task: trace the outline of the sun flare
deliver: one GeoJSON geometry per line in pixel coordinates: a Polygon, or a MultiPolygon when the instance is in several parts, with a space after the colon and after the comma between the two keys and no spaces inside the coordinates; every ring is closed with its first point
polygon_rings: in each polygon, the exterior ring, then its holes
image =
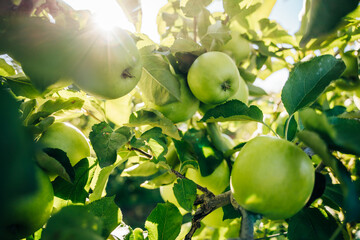
{"type": "Polygon", "coordinates": [[[129,22],[118,3],[114,0],[104,0],[100,1],[96,0],[89,0],[85,1],[79,0],[66,0],[67,3],[77,10],[84,9],[90,10],[94,15],[94,19],[95,23],[99,26],[99,28],[106,31],[110,31],[115,28],[118,27],[131,31],[134,31],[134,26],[129,22]]]}

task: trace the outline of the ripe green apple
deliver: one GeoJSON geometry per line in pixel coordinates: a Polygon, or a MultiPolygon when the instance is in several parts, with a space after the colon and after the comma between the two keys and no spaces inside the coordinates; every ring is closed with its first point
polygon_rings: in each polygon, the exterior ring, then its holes
{"type": "MultiPolygon", "coordinates": [[[[239,88],[237,92],[231,97],[226,101],[237,99],[235,100],[237,100],[241,101],[246,104],[248,104],[248,102],[249,92],[248,87],[244,80],[240,76],[239,87],[239,88]]],[[[202,103],[201,101],[200,106],[200,110],[204,113],[210,109],[216,106],[216,105],[202,103]]],[[[219,105],[218,103],[217,105],[219,105]]]]}
{"type": "MultiPolygon", "coordinates": [[[[227,164],[224,159],[223,162],[215,169],[213,173],[207,176],[202,176],[200,170],[191,168],[187,169],[186,176],[188,178],[201,186],[205,187],[216,195],[222,193],[229,185],[230,172],[227,164]]],[[[220,227],[224,225],[223,218],[224,214],[222,208],[218,208],[205,217],[204,217],[202,221],[205,225],[213,227],[220,227]]]]}
{"type": "Polygon", "coordinates": [[[56,122],[49,127],[41,136],[38,142],[42,145],[42,148],[57,148],[63,150],[67,155],[69,159],[72,166],[76,164],[82,159],[90,156],[90,147],[89,143],[87,139],[81,131],[74,126],[68,123],[56,122]]]}
{"type": "Polygon", "coordinates": [[[163,105],[157,105],[149,101],[146,101],[148,106],[149,107],[157,110],[161,112],[164,116],[168,118],[175,123],[185,121],[191,118],[195,113],[198,110],[200,102],[192,93],[189,88],[185,79],[179,75],[175,75],[179,81],[180,85],[180,101],[171,102],[171,103],[163,105]]]}
{"type": "Polygon", "coordinates": [[[241,35],[237,32],[232,32],[231,34],[232,38],[221,48],[222,52],[223,52],[227,54],[234,59],[237,64],[238,64],[247,58],[250,54],[252,49],[249,41],[240,36],[241,35]]]}
{"type": "Polygon", "coordinates": [[[71,60],[67,50],[71,42],[72,37],[75,32],[68,28],[51,23],[49,21],[39,17],[30,17],[14,16],[8,19],[7,26],[1,38],[0,43],[3,52],[5,52],[11,57],[20,63],[24,72],[30,79],[34,86],[42,92],[48,89],[59,88],[70,85],[72,82],[68,75],[69,71],[69,67],[71,60]]]}
{"type": "Polygon", "coordinates": [[[250,211],[261,214],[266,217],[273,220],[289,218],[295,214],[303,208],[310,197],[314,186],[314,169],[311,161],[307,155],[298,147],[292,143],[282,139],[266,136],[259,136],[249,141],[241,150],[235,161],[231,174],[231,190],[235,199],[239,205],[250,211]]]}
{"type": "Polygon", "coordinates": [[[83,30],[74,41],[74,54],[74,59],[78,59],[72,74],[74,82],[80,89],[99,98],[108,99],[113,99],[121,97],[129,93],[137,84],[140,79],[142,71],[142,64],[139,52],[134,41],[126,31],[119,28],[107,33],[102,32],[92,26],[83,30]]]}
{"type": "Polygon", "coordinates": [[[354,51],[349,51],[342,54],[342,59],[345,63],[346,67],[345,71],[342,73],[341,78],[335,81],[335,85],[339,88],[346,91],[352,91],[360,88],[360,80],[358,76],[358,59],[356,55],[354,55],[354,51]]]}
{"type": "Polygon", "coordinates": [[[220,194],[221,193],[229,186],[230,172],[227,164],[225,160],[223,160],[221,164],[213,171],[213,173],[207,176],[202,176],[200,170],[191,168],[187,169],[186,175],[185,176],[199,185],[205,187],[216,195],[220,194]]]}
{"type": "Polygon", "coordinates": [[[194,61],[189,70],[188,75],[188,82],[190,89],[196,98],[197,98],[202,102],[208,104],[219,104],[224,102],[236,94],[239,88],[241,78],[237,67],[234,61],[226,54],[221,52],[217,52],[208,52],[201,55],[194,61]]]}
{"type": "Polygon", "coordinates": [[[49,179],[47,175],[38,167],[35,167],[36,172],[35,176],[38,183],[37,190],[31,194],[23,197],[11,203],[8,209],[8,214],[5,216],[1,216],[6,218],[6,225],[0,227],[0,235],[5,239],[20,239],[28,236],[33,233],[39,229],[46,223],[50,216],[52,209],[53,205],[54,193],[53,188],[49,179]]]}

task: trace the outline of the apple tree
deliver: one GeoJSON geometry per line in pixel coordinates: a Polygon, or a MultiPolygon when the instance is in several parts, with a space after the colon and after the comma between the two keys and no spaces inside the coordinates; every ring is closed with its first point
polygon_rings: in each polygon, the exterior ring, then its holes
{"type": "Polygon", "coordinates": [[[359,68],[360,10],[357,0],[304,0],[300,30],[291,35],[277,22],[268,18],[277,0],[221,0],[222,9],[217,12],[210,11],[213,0],[169,0],[157,13],[157,24],[160,41],[156,42],[141,31],[142,17],[141,0],[116,0],[137,31],[131,32],[118,28],[106,32],[97,26],[91,13],[74,9],[61,0],[1,0],[0,5],[0,162],[2,171],[0,175],[0,238],[5,240],[20,239],[38,240],[75,239],[131,239],[135,240],[228,239],[352,240],[360,238],[360,92],[359,68]],[[290,72],[279,93],[260,88],[271,79],[278,70],[290,72]]]}

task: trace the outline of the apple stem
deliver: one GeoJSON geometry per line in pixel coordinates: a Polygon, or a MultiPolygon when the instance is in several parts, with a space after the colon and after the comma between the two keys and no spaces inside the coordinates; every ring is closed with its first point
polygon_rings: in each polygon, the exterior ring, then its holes
{"type": "Polygon", "coordinates": [[[267,124],[263,122],[263,125],[269,129],[276,137],[280,138],[280,136],[267,124]]]}

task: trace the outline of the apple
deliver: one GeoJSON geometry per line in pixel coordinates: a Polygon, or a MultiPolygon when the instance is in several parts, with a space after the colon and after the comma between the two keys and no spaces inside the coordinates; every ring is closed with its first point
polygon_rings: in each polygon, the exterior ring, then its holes
{"type": "Polygon", "coordinates": [[[227,54],[234,59],[237,64],[241,63],[244,60],[250,55],[252,47],[251,48],[250,42],[242,37],[241,37],[239,32],[232,32],[231,34],[232,38],[221,48],[221,51],[227,54]]]}
{"type": "Polygon", "coordinates": [[[26,195],[12,202],[8,208],[6,216],[1,216],[6,218],[6,224],[0,227],[0,235],[5,239],[21,239],[26,237],[38,230],[46,223],[50,216],[52,210],[54,197],[54,193],[52,185],[47,175],[38,167],[35,168],[36,173],[35,174],[38,185],[36,191],[28,195],[26,195]]]}
{"type": "Polygon", "coordinates": [[[42,148],[57,148],[63,150],[67,155],[69,159],[72,166],[76,164],[82,159],[90,156],[90,148],[89,141],[81,131],[74,126],[69,123],[57,122],[49,127],[45,132],[43,132],[38,142],[41,144],[42,148]]]}
{"type": "MultiPolygon", "coordinates": [[[[240,76],[239,87],[239,88],[237,92],[231,97],[227,100],[227,101],[236,99],[246,104],[248,104],[248,102],[249,92],[248,87],[244,80],[240,76]]],[[[200,105],[200,110],[204,113],[210,109],[220,104],[213,105],[211,104],[206,104],[201,102],[200,105]]]]}
{"type": "Polygon", "coordinates": [[[202,102],[208,104],[219,104],[224,102],[234,96],[239,88],[241,78],[237,67],[234,61],[225,53],[213,51],[215,52],[208,52],[201,55],[194,61],[189,70],[188,75],[188,82],[190,89],[196,98],[197,98],[202,102]]]}
{"type": "Polygon", "coordinates": [[[142,71],[142,64],[139,52],[134,41],[126,31],[118,28],[110,32],[102,32],[93,27],[89,27],[80,32],[78,36],[74,41],[74,59],[77,59],[72,75],[75,85],[84,91],[99,98],[106,99],[114,99],[119,98],[127,94],[134,89],[140,79],[142,71]]]}
{"type": "Polygon", "coordinates": [[[222,161],[222,162],[210,175],[206,176],[202,176],[200,170],[198,169],[188,168],[185,176],[199,185],[205,187],[216,195],[217,195],[223,192],[229,185],[230,172],[227,164],[225,160],[222,161]]]}
{"type": "Polygon", "coordinates": [[[261,214],[265,217],[275,220],[288,218],[292,216],[302,209],[310,197],[314,186],[315,173],[312,163],[307,154],[294,144],[285,140],[268,136],[258,136],[249,141],[241,150],[234,163],[231,175],[231,190],[235,199],[239,205],[249,211],[261,214]]]}
{"type": "Polygon", "coordinates": [[[62,88],[71,84],[72,82],[69,76],[71,61],[71,57],[68,50],[70,50],[68,46],[72,41],[75,31],[52,23],[39,17],[26,17],[14,16],[8,20],[8,25],[4,34],[7,37],[0,39],[0,44],[3,51],[20,63],[25,74],[28,76],[35,87],[42,92],[49,89],[62,88]]]}
{"type": "Polygon", "coordinates": [[[146,100],[148,107],[155,109],[161,112],[164,116],[168,118],[175,123],[186,121],[192,117],[198,109],[200,103],[198,99],[194,96],[190,90],[184,77],[180,75],[175,75],[179,81],[180,85],[180,101],[173,102],[163,105],[156,105],[156,104],[146,100]]]}

